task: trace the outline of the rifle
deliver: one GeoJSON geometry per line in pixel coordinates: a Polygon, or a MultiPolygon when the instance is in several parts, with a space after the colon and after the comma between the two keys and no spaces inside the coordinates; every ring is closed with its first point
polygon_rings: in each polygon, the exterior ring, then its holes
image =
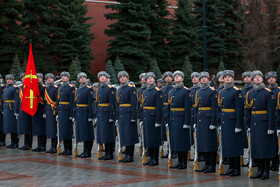
{"type": "Polygon", "coordinates": [[[219,174],[222,174],[223,172],[223,164],[222,149],[222,137],[221,130],[218,130],[218,134],[220,135],[219,138],[220,138],[219,153],[219,174]]]}
{"type": "Polygon", "coordinates": [[[74,155],[75,157],[78,156],[78,148],[77,150],[78,143],[76,137],[75,127],[76,125],[76,121],[73,121],[73,129],[75,142],[74,143],[74,155]]]}
{"type": "Polygon", "coordinates": [[[165,156],[164,155],[164,149],[163,151],[164,141],[161,146],[160,158],[161,157],[165,156]]]}
{"type": "Polygon", "coordinates": [[[250,137],[250,133],[248,130],[247,135],[249,139],[248,143],[249,141],[249,148],[248,149],[250,162],[249,160],[249,168],[248,173],[249,171],[248,176],[249,177],[253,176],[252,160],[251,153],[251,148],[250,137]]]}
{"type": "Polygon", "coordinates": [[[193,165],[194,165],[193,170],[195,171],[199,169],[198,163],[198,159],[197,144],[197,131],[198,130],[194,129],[195,133],[195,153],[193,165]]]}
{"type": "Polygon", "coordinates": [[[168,134],[168,138],[167,136],[168,142],[168,147],[169,145],[168,150],[169,148],[168,157],[168,168],[171,168],[172,166],[172,157],[171,150],[170,135],[170,128],[169,127],[167,128],[168,134]]]}
{"type": "Polygon", "coordinates": [[[102,157],[101,150],[101,145],[103,144],[98,144],[97,157],[97,158],[101,158],[102,157]]]}
{"type": "Polygon", "coordinates": [[[61,154],[61,143],[59,135],[59,119],[57,122],[57,134],[58,138],[57,149],[57,154],[61,154]]]}
{"type": "Polygon", "coordinates": [[[143,164],[147,162],[146,157],[144,145],[144,141],[143,130],[143,125],[142,128],[142,164],[143,164]]]}
{"type": "Polygon", "coordinates": [[[137,119],[138,129],[138,133],[139,131],[138,136],[140,140],[139,154],[141,157],[142,153],[143,146],[142,137],[142,133],[139,122],[139,119],[137,119]]]}
{"type": "Polygon", "coordinates": [[[122,160],[122,148],[120,142],[120,135],[119,126],[117,127],[118,139],[118,161],[122,160]]]}
{"type": "MultiPolygon", "coordinates": [[[[280,138],[278,138],[278,155],[280,155],[280,148],[279,150],[280,142],[280,138]]],[[[280,179],[280,163],[279,165],[278,178],[279,181],[280,179]]]]}

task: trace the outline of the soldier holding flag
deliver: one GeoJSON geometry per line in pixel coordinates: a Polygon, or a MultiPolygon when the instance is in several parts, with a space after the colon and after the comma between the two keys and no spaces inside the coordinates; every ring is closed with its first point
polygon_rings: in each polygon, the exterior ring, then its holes
{"type": "MultiPolygon", "coordinates": [[[[32,146],[32,136],[31,132],[32,124],[32,117],[21,109],[22,102],[23,96],[23,85],[19,87],[19,98],[17,103],[16,104],[16,108],[15,112],[19,115],[18,126],[18,133],[20,134],[24,134],[24,145],[18,149],[23,150],[30,150],[32,146]]],[[[25,73],[21,73],[20,76],[21,79],[23,83],[25,78],[25,73]]]]}
{"type": "Polygon", "coordinates": [[[38,105],[38,108],[34,116],[33,117],[32,132],[33,136],[37,136],[37,141],[38,143],[36,148],[34,149],[32,149],[32,151],[41,152],[46,151],[46,128],[45,117],[46,119],[44,107],[45,107],[45,100],[42,98],[44,98],[45,86],[43,83],[43,74],[41,73],[37,73],[37,78],[39,87],[40,95],[40,101],[38,105]]]}
{"type": "Polygon", "coordinates": [[[48,139],[51,139],[51,147],[46,153],[54,154],[57,153],[57,147],[56,149],[57,143],[57,123],[55,118],[56,112],[56,102],[58,91],[58,86],[54,84],[54,75],[51,73],[49,73],[45,75],[46,84],[45,93],[45,99],[46,103],[45,107],[46,119],[45,118],[46,124],[46,135],[48,139]]]}

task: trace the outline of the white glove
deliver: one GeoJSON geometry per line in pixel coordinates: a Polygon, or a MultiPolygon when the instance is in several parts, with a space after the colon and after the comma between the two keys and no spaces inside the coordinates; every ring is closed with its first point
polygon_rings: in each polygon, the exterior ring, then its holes
{"type": "Polygon", "coordinates": [[[94,120],[92,118],[88,118],[88,122],[90,122],[94,120]]]}
{"type": "Polygon", "coordinates": [[[19,115],[19,113],[14,113],[15,116],[18,121],[19,115]]]}
{"type": "Polygon", "coordinates": [[[249,127],[247,131],[248,131],[249,134],[250,132],[250,128],[249,127]]]}
{"type": "Polygon", "coordinates": [[[46,114],[42,114],[44,115],[41,117],[46,118],[46,114]]]}
{"type": "Polygon", "coordinates": [[[267,133],[268,135],[272,135],[274,132],[274,130],[268,130],[267,133]]]}
{"type": "Polygon", "coordinates": [[[58,121],[59,115],[56,116],[56,121],[58,121]]]}
{"type": "Polygon", "coordinates": [[[166,126],[167,129],[169,125],[168,123],[164,126],[166,126]]]}
{"type": "Polygon", "coordinates": [[[109,119],[109,123],[110,123],[115,121],[113,119],[109,119]]]}
{"type": "Polygon", "coordinates": [[[185,129],[189,129],[191,127],[188,125],[184,124],[183,127],[185,129]]]}
{"type": "Polygon", "coordinates": [[[195,124],[194,124],[193,127],[195,130],[197,125],[195,124]]]}
{"type": "Polygon", "coordinates": [[[139,124],[141,129],[143,126],[143,121],[139,121],[141,122],[139,124]]]}
{"type": "Polygon", "coordinates": [[[280,130],[277,130],[277,137],[280,137],[280,130]]]}
{"type": "Polygon", "coordinates": [[[75,122],[75,118],[72,118],[72,122],[74,123],[75,122]]]}
{"type": "Polygon", "coordinates": [[[216,129],[216,126],[212,125],[211,126],[210,124],[209,129],[212,130],[216,129]]]}
{"type": "Polygon", "coordinates": [[[131,118],[131,122],[134,123],[137,121],[132,119],[131,118]]]}
{"type": "Polygon", "coordinates": [[[69,120],[72,120],[74,118],[70,117],[69,116],[69,120]]]}
{"type": "Polygon", "coordinates": [[[119,126],[118,121],[119,120],[116,120],[115,125],[117,128],[119,126]]]}
{"type": "Polygon", "coordinates": [[[96,128],[97,122],[97,118],[95,118],[95,120],[94,118],[92,122],[94,128],[95,126],[96,128]]]}
{"type": "Polygon", "coordinates": [[[239,133],[243,130],[241,128],[235,128],[235,133],[239,133]]]}
{"type": "Polygon", "coordinates": [[[161,126],[161,124],[157,123],[155,123],[155,126],[156,128],[161,126]]]}

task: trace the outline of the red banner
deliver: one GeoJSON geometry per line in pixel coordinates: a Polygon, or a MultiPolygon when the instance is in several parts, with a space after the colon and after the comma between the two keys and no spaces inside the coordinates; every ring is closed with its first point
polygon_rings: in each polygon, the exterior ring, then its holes
{"type": "Polygon", "coordinates": [[[37,78],[36,73],[35,65],[32,50],[32,44],[30,44],[29,56],[25,74],[24,84],[22,100],[22,104],[21,109],[28,114],[33,116],[36,112],[39,104],[41,100],[38,82],[37,78]]]}

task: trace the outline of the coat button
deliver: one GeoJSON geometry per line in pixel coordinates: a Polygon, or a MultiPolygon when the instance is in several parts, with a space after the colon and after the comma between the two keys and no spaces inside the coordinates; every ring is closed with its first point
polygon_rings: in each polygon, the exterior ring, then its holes
{"type": "Polygon", "coordinates": [[[201,120],[198,121],[201,122],[201,120]]]}
{"type": "Polygon", "coordinates": [[[256,125],[256,123],[253,124],[256,125]]]}

